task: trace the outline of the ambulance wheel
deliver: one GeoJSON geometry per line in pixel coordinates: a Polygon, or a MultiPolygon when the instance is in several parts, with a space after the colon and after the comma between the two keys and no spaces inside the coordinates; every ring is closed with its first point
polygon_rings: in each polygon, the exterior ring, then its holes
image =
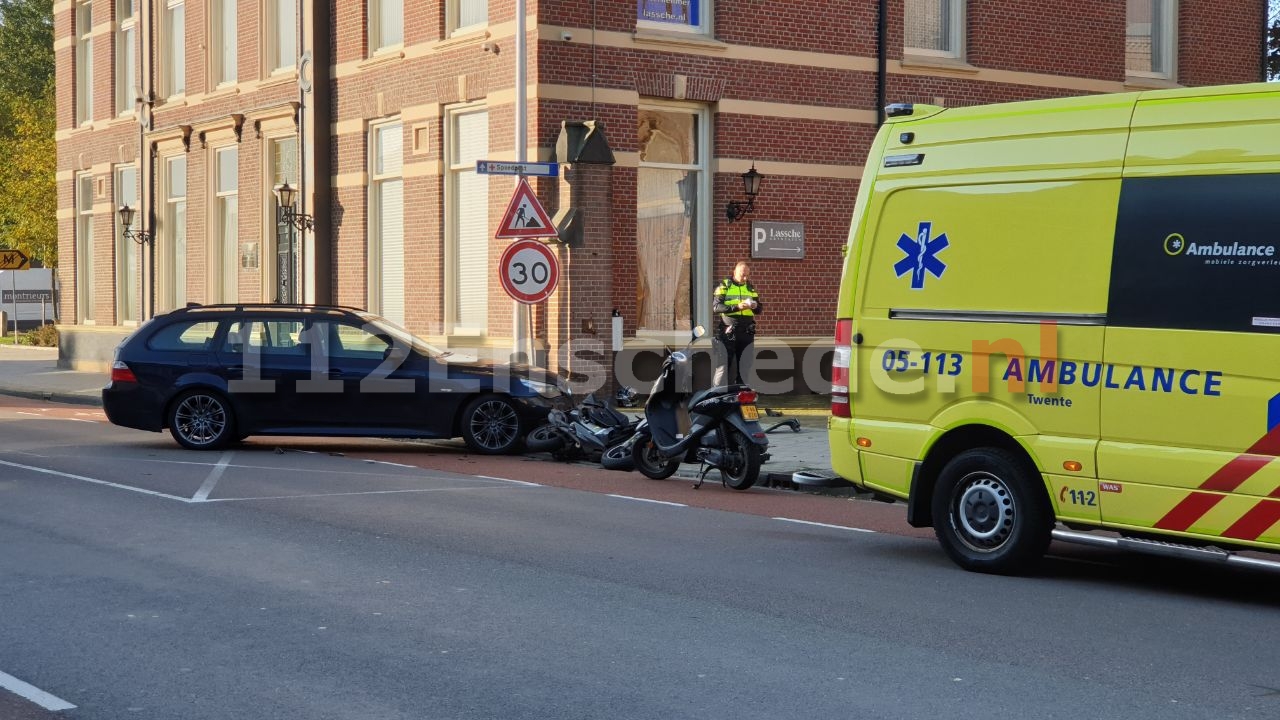
{"type": "Polygon", "coordinates": [[[963,452],[949,461],[940,473],[932,498],[932,511],[936,536],[943,548],[955,563],[967,570],[1000,574],[1014,574],[1024,571],[1041,558],[1048,547],[1053,523],[1053,514],[1038,475],[1028,462],[1005,450],[994,448],[980,448],[963,452]]]}

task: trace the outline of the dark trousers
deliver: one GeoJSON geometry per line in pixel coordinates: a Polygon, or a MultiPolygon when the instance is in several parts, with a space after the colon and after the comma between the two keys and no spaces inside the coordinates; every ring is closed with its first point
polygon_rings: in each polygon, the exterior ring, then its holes
{"type": "Polygon", "coordinates": [[[715,370],[712,382],[713,386],[724,386],[734,384],[749,384],[748,380],[751,374],[752,362],[754,358],[753,347],[754,333],[742,332],[739,334],[717,334],[713,339],[713,349],[715,364],[715,370]]]}

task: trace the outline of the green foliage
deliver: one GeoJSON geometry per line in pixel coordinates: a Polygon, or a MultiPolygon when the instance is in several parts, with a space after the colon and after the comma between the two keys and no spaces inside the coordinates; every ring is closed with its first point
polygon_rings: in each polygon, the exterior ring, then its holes
{"type": "Polygon", "coordinates": [[[19,336],[19,344],[41,347],[58,347],[59,335],[55,325],[51,324],[47,324],[27,332],[19,336]]]}
{"type": "Polygon", "coordinates": [[[5,159],[0,164],[0,247],[16,248],[51,267],[57,266],[56,181],[56,124],[55,69],[52,42],[52,0],[0,0],[0,158],[5,159]]]}

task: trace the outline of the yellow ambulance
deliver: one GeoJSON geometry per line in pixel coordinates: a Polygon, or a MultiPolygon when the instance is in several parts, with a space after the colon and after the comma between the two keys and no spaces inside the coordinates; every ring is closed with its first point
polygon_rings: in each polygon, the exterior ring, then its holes
{"type": "Polygon", "coordinates": [[[964,569],[1003,573],[1024,571],[1041,557],[1053,539],[1277,569],[1280,562],[1246,550],[1280,550],[1280,159],[1280,85],[1257,84],[1070,98],[954,109],[895,104],[872,146],[856,202],[838,301],[829,438],[833,468],[852,483],[887,499],[905,500],[910,525],[933,528],[945,552],[964,569]]]}

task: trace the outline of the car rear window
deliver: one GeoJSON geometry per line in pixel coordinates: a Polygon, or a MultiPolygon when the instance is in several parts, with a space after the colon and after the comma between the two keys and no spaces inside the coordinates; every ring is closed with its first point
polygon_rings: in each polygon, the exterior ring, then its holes
{"type": "Polygon", "coordinates": [[[211,349],[213,337],[217,333],[218,321],[188,321],[175,323],[161,328],[148,340],[148,349],[162,351],[197,351],[211,349]]]}

